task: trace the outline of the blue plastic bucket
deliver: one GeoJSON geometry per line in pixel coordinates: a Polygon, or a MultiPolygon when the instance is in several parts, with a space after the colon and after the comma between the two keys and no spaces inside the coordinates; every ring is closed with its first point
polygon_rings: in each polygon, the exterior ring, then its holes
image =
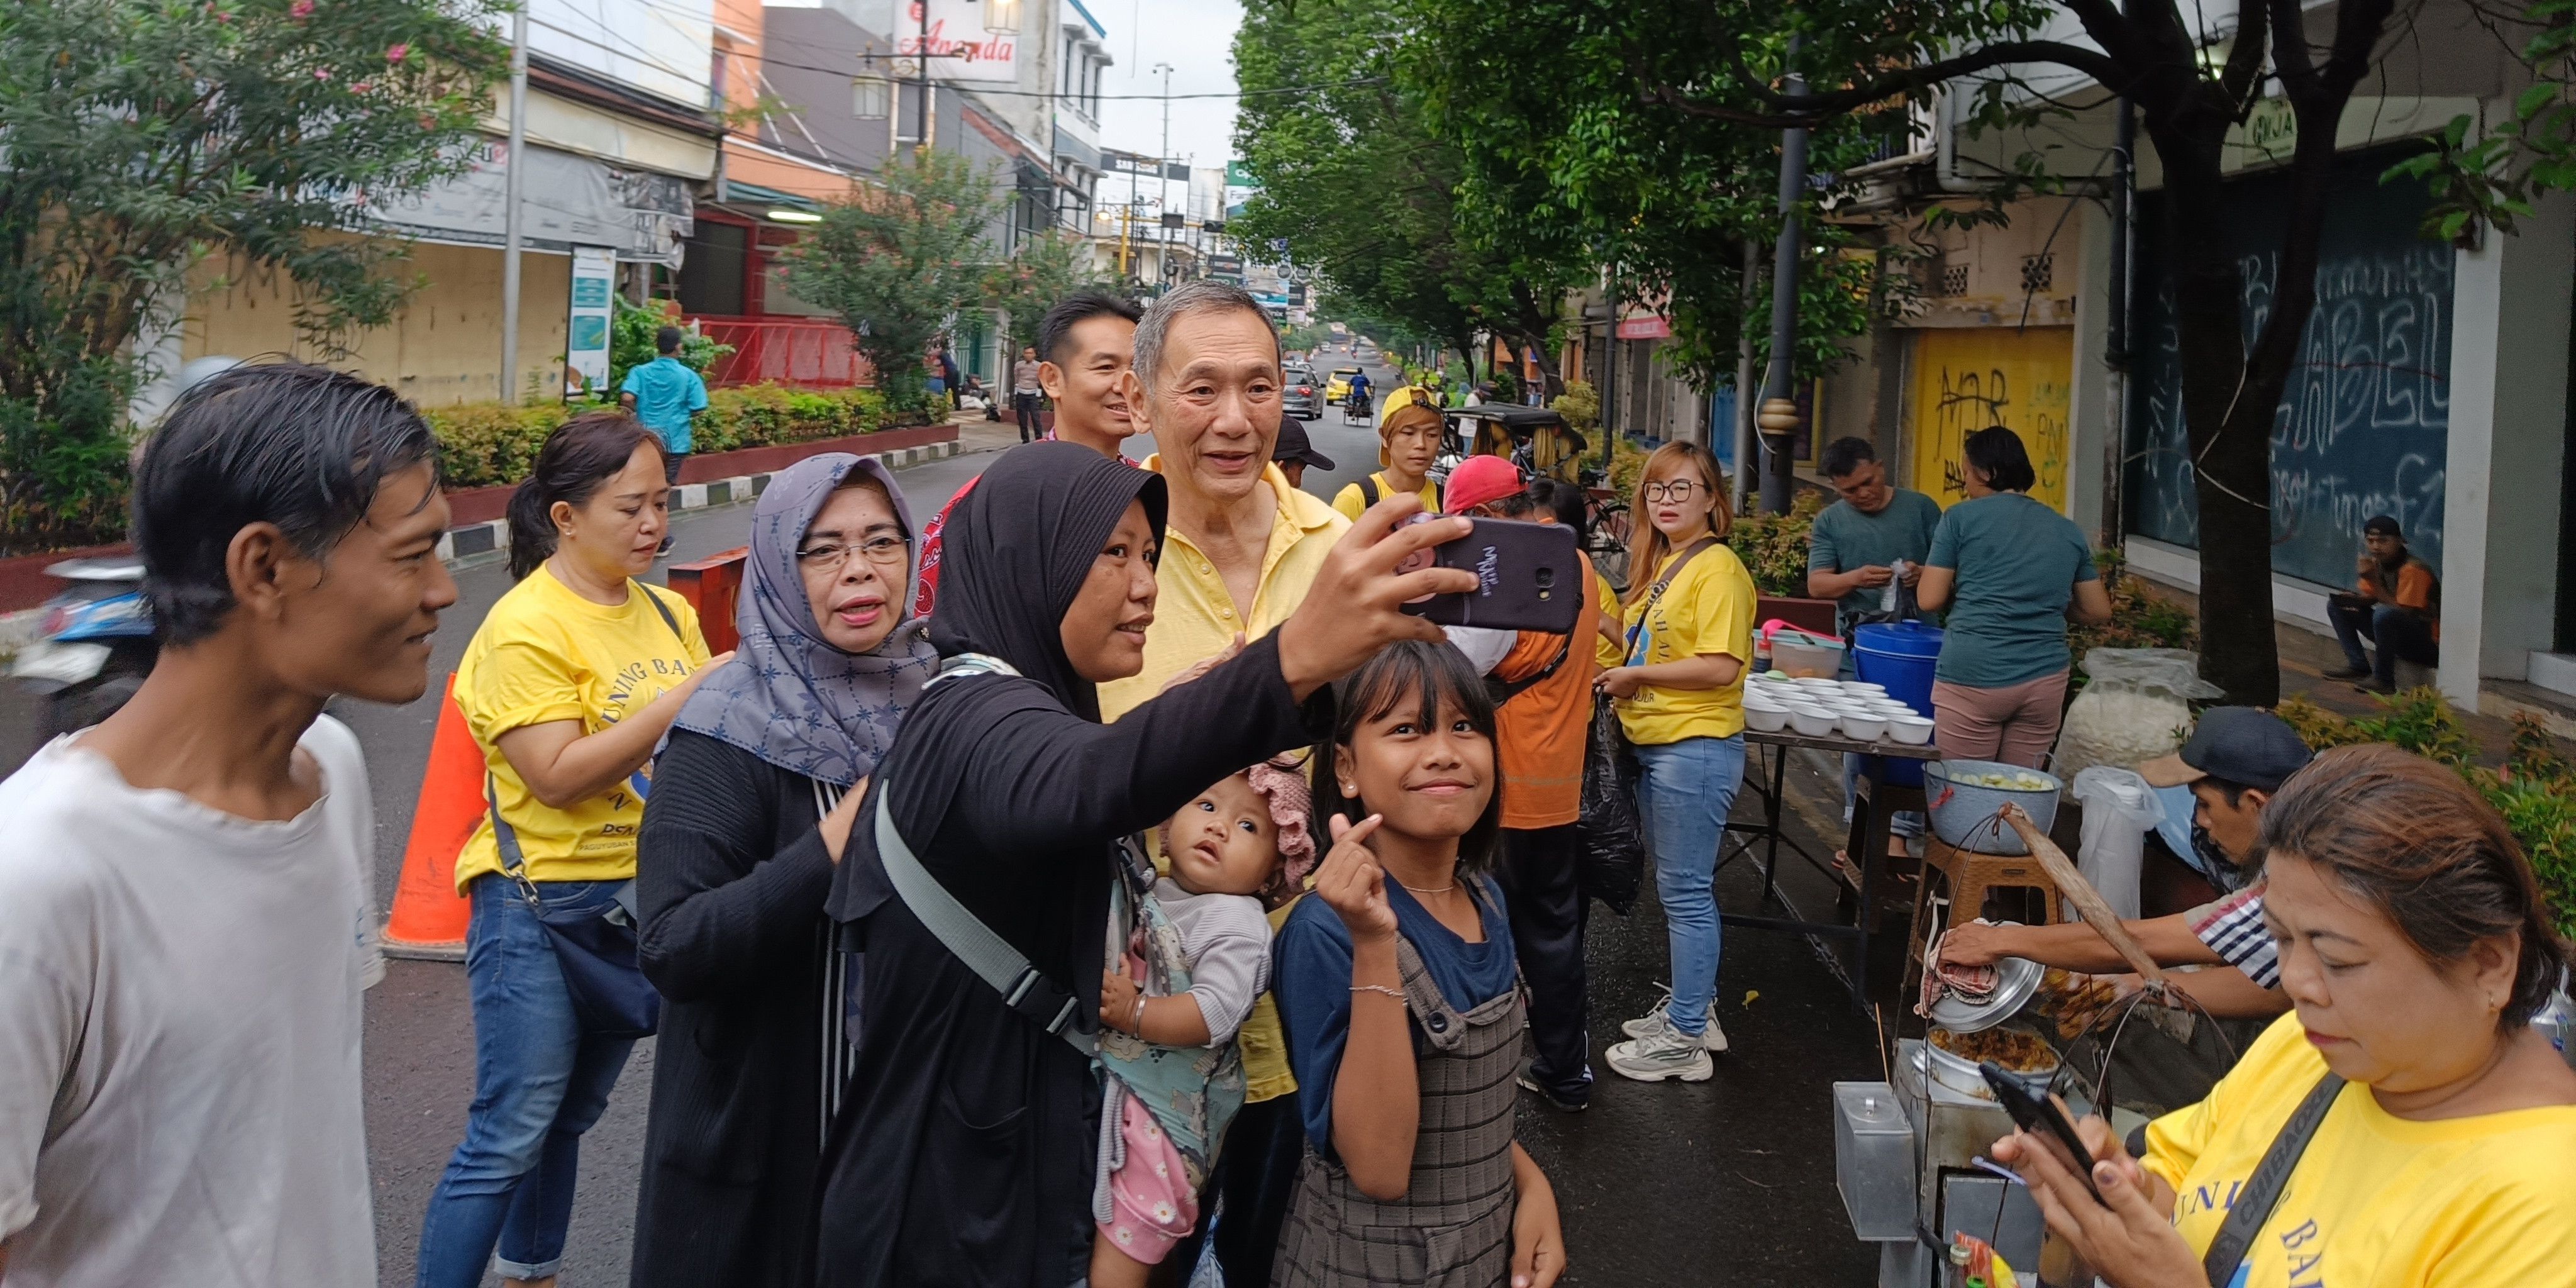
{"type": "MultiPolygon", "coordinates": [[[[1925,718],[1932,715],[1931,690],[1944,632],[1939,628],[1916,621],[1862,625],[1854,629],[1853,661],[1858,680],[1883,686],[1891,698],[1904,702],[1925,718]]],[[[1918,787],[1922,785],[1921,760],[1891,758],[1885,766],[1884,778],[1891,785],[1918,787]]]]}

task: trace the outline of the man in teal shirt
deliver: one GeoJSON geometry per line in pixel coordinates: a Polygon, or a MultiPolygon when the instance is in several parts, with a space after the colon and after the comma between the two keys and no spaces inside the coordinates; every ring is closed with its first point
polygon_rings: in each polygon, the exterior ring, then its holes
{"type": "Polygon", "coordinates": [[[1886,587],[1899,584],[1899,610],[1912,606],[1912,594],[1941,518],[1941,508],[1930,496],[1892,486],[1869,441],[1849,436],[1829,443],[1819,464],[1841,499],[1820,513],[1812,523],[1807,588],[1810,596],[1838,600],[1837,627],[1847,634],[1856,621],[1882,614],[1886,587]]]}
{"type": "MultiPolygon", "coordinates": [[[[1941,507],[1927,495],[1893,487],[1868,440],[1846,436],[1828,444],[1819,465],[1841,499],[1812,521],[1807,589],[1810,596],[1837,600],[1837,628],[1847,636],[1859,620],[1882,615],[1886,587],[1898,584],[1898,612],[1914,608],[1911,591],[1919,579],[1941,517],[1941,507]]],[[[1891,852],[1922,830],[1922,815],[1904,810],[1891,818],[1891,852]]],[[[1847,822],[1854,807],[1861,757],[1844,756],[1845,816],[1847,822]]]]}
{"type": "MultiPolygon", "coordinates": [[[[620,401],[623,407],[660,438],[665,449],[666,480],[676,487],[686,458],[693,452],[693,417],[710,406],[706,388],[698,373],[676,357],[685,337],[680,327],[665,325],[656,334],[657,359],[631,369],[622,384],[620,401]]],[[[659,550],[666,554],[672,546],[667,534],[659,550]]]]}

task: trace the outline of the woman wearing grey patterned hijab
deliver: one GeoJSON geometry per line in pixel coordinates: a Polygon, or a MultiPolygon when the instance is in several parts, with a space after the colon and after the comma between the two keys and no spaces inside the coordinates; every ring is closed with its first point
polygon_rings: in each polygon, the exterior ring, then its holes
{"type": "Polygon", "coordinates": [[[643,971],[666,997],[639,1200],[634,1285],[802,1285],[810,1282],[811,1211],[822,1133],[847,1077],[845,957],[828,950],[823,907],[861,791],[937,664],[921,621],[898,621],[912,600],[917,555],[910,512],[890,474],[874,460],[836,453],[810,458],[776,475],[756,506],[737,620],[737,658],[708,677],[679,716],[657,769],[639,846],[638,889],[643,971]]]}

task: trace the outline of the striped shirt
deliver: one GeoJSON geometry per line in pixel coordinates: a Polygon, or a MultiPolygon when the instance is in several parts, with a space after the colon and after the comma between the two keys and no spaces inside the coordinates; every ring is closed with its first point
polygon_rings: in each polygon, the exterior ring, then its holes
{"type": "Polygon", "coordinates": [[[2223,898],[2194,908],[2184,914],[2187,923],[2197,938],[2259,985],[2270,990],[2281,986],[2276,944],[2263,922],[2263,884],[2258,882],[2223,898]]]}

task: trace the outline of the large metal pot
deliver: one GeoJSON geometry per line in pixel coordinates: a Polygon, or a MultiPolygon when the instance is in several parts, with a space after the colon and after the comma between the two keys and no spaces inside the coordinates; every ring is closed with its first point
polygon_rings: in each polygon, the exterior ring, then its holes
{"type": "Polygon", "coordinates": [[[1923,766],[1928,820],[1936,836],[1946,844],[1967,852],[2014,856],[2025,855],[2029,852],[2017,833],[1998,817],[2003,804],[2019,804],[2042,834],[2051,828],[2063,783],[2043,771],[1997,762],[1973,760],[1940,760],[1923,766]],[[2027,774],[2043,784],[2033,789],[1989,786],[1973,780],[1992,773],[2017,778],[2027,774]]]}
{"type": "MultiPolygon", "coordinates": [[[[1954,1092],[1984,1100],[1994,1100],[1994,1094],[1983,1078],[1978,1063],[1947,1050],[1927,1036],[1920,1048],[1924,1054],[1925,1071],[1935,1083],[1954,1092]]],[[[2046,1094],[2060,1066],[2052,1051],[2034,1028],[2018,1024],[2006,1024],[1996,1032],[2020,1032],[2038,1041],[2043,1049],[2051,1052],[2045,1067],[2036,1070],[2014,1071],[2014,1076],[2038,1096],[2046,1094]]],[[[1933,1033],[1947,1032],[1936,1028],[1933,1033]]]]}

